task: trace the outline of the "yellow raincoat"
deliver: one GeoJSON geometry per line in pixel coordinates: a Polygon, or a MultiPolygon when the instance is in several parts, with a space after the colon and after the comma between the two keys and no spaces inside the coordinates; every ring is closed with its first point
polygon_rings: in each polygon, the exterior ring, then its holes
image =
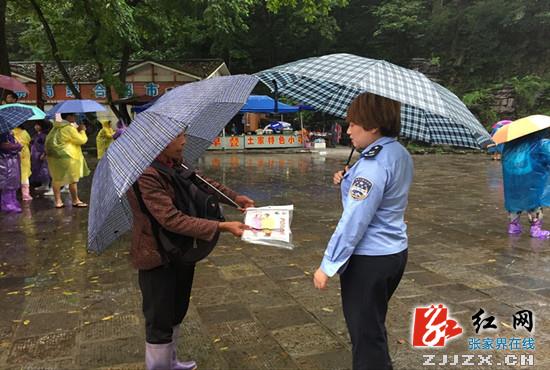
{"type": "Polygon", "coordinates": [[[96,138],[97,152],[97,158],[100,159],[104,154],[107,150],[109,146],[113,141],[113,136],[115,132],[112,128],[110,124],[110,120],[100,120],[102,125],[102,129],[98,133],[96,138]]]}
{"type": "Polygon", "coordinates": [[[45,146],[47,156],[49,172],[53,182],[59,184],[69,184],[78,182],[81,177],[87,176],[90,172],[81,150],[81,146],[87,142],[87,136],[85,131],[79,131],[68,121],[54,122],[53,127],[46,137],[45,146]]]}
{"type": "Polygon", "coordinates": [[[21,128],[17,127],[13,131],[14,136],[17,142],[22,145],[22,149],[20,153],[21,165],[21,184],[28,184],[31,173],[31,163],[30,146],[31,138],[27,131],[21,128]]]}

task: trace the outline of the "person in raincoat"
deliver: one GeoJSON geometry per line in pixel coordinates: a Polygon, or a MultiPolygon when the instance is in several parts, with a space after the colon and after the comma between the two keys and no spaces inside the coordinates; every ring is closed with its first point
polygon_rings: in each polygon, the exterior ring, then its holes
{"type": "Polygon", "coordinates": [[[550,130],[545,129],[511,141],[504,144],[502,159],[505,204],[505,208],[509,213],[509,219],[508,234],[520,234],[522,230],[520,220],[521,212],[527,212],[530,224],[530,236],[539,239],[550,239],[550,231],[542,230],[543,208],[550,206],[550,139],[545,138],[550,130]]]}
{"type": "Polygon", "coordinates": [[[49,188],[50,178],[46,156],[45,145],[46,137],[50,126],[47,121],[36,121],[34,128],[36,132],[31,141],[31,183],[36,184],[42,184],[38,190],[46,190],[49,188]]]}
{"type": "Polygon", "coordinates": [[[87,136],[85,130],[85,125],[76,125],[76,115],[73,113],[61,113],[62,122],[55,122],[52,129],[47,135],[45,144],[48,161],[48,167],[52,180],[52,184],[55,200],[55,207],[60,208],[64,207],[60,192],[61,185],[68,184],[72,200],[72,207],[83,208],[88,206],[79,199],[77,185],[80,178],[87,176],[90,172],[80,147],[87,142],[87,136]]]}
{"type": "Polygon", "coordinates": [[[19,153],[22,147],[15,139],[11,132],[8,132],[0,134],[0,210],[7,213],[16,212],[21,212],[21,208],[16,196],[17,190],[21,187],[20,172],[20,158],[19,153]]]}
{"type": "Polygon", "coordinates": [[[21,185],[22,201],[29,201],[33,199],[30,194],[30,183],[29,181],[31,173],[31,157],[30,148],[31,138],[28,132],[20,126],[13,130],[13,133],[16,140],[22,147],[20,153],[21,163],[20,161],[21,173],[20,177],[21,181],[21,185]]]}
{"type": "Polygon", "coordinates": [[[103,119],[99,121],[102,125],[102,129],[98,133],[96,138],[97,152],[97,159],[101,159],[111,143],[114,141],[113,137],[115,133],[111,126],[111,120],[103,119]]]}

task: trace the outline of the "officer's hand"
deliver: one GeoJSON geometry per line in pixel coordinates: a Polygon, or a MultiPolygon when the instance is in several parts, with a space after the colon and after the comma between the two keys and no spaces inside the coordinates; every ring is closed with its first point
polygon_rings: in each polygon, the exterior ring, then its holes
{"type": "Polygon", "coordinates": [[[342,180],[345,173],[346,172],[349,170],[349,166],[346,166],[344,170],[334,173],[333,177],[333,181],[334,185],[336,185],[340,184],[342,180]]]}
{"type": "Polygon", "coordinates": [[[321,268],[318,268],[314,274],[313,281],[315,288],[320,289],[326,289],[328,283],[329,277],[329,276],[324,273],[321,268]]]}
{"type": "Polygon", "coordinates": [[[230,222],[220,222],[218,227],[219,231],[224,232],[229,232],[235,236],[239,237],[242,236],[244,230],[246,230],[250,229],[250,226],[244,224],[244,223],[237,221],[234,221],[230,222]]]}
{"type": "Polygon", "coordinates": [[[251,207],[255,207],[255,201],[250,198],[244,195],[240,195],[235,198],[235,202],[240,205],[239,211],[240,209],[243,213],[245,209],[251,207]]]}

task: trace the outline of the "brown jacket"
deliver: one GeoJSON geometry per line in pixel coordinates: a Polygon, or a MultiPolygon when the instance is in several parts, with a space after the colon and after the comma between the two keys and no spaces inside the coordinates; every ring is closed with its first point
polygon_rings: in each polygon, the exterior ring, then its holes
{"type": "MultiPolygon", "coordinates": [[[[145,205],[151,214],[163,228],[169,231],[204,240],[211,240],[217,232],[219,222],[190,216],[178,210],[175,206],[175,193],[172,185],[167,178],[152,167],[148,167],[137,181],[145,205]]],[[[132,241],[130,251],[130,259],[133,266],[137,269],[148,270],[162,265],[162,261],[152,229],[151,223],[147,215],[142,212],[134,191],[131,187],[127,194],[133,215],[132,241]]],[[[230,198],[234,200],[239,195],[226,187],[210,179],[206,179],[213,185],[230,198]]]]}

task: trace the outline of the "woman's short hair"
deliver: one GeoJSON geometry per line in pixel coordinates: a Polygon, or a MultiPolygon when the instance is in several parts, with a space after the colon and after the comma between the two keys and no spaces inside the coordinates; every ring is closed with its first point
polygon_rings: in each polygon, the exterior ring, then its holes
{"type": "Polygon", "coordinates": [[[401,128],[400,115],[400,102],[371,93],[367,92],[360,95],[355,98],[348,107],[346,121],[362,126],[365,129],[379,128],[382,135],[390,137],[398,137],[401,128]]]}

